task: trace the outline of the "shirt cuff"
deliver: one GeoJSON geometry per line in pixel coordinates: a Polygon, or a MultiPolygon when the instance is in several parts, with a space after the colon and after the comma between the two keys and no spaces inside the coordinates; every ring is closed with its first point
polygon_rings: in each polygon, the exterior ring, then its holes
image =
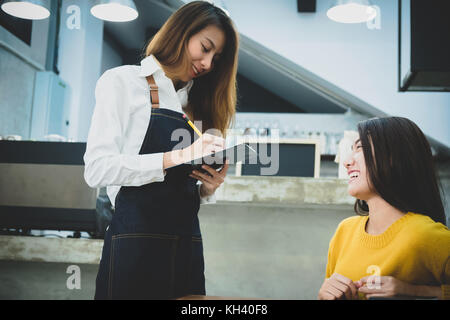
{"type": "Polygon", "coordinates": [[[150,182],[160,182],[164,181],[165,176],[166,172],[163,169],[163,153],[154,153],[152,154],[147,154],[141,155],[140,160],[140,175],[146,180],[150,182]]]}
{"type": "Polygon", "coordinates": [[[198,184],[198,191],[200,199],[200,204],[212,204],[216,203],[216,197],[214,193],[213,194],[209,196],[201,197],[200,188],[202,184],[198,184]]]}

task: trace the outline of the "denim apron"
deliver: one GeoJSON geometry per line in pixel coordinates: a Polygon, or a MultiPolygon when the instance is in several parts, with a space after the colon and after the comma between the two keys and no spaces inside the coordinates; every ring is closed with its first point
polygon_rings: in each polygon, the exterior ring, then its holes
{"type": "MultiPolygon", "coordinates": [[[[96,284],[95,299],[171,299],[190,294],[205,295],[205,289],[203,249],[198,216],[200,201],[197,180],[189,177],[189,168],[182,166],[167,169],[164,181],[151,183],[137,187],[126,187],[122,186],[116,198],[114,215],[106,233],[96,284]]],[[[158,90],[152,76],[147,79],[151,88],[152,112],[146,134],[139,154],[146,154],[172,151],[175,146],[185,148],[194,142],[194,132],[179,113],[168,109],[159,109],[158,90]],[[188,130],[191,139],[172,141],[172,133],[178,129],[188,130]]]]}

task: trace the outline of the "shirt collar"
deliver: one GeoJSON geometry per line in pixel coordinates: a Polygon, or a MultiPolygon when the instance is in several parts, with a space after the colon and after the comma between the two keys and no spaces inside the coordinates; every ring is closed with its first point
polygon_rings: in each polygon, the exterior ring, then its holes
{"type": "MultiPolygon", "coordinates": [[[[159,71],[164,73],[157,60],[153,55],[149,55],[141,61],[140,73],[138,74],[142,77],[146,77],[155,73],[159,71]]],[[[190,90],[192,86],[194,81],[191,80],[182,88],[178,90],[190,90]]]]}
{"type": "Polygon", "coordinates": [[[141,61],[141,64],[139,76],[146,77],[153,74],[157,71],[162,70],[156,59],[153,55],[149,55],[141,61]]]}

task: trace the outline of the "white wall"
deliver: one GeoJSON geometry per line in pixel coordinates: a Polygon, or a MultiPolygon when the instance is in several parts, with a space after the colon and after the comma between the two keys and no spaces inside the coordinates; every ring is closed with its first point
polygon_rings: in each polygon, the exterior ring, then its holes
{"type": "Polygon", "coordinates": [[[398,14],[397,1],[389,0],[374,0],[373,3],[381,8],[381,29],[369,29],[366,24],[350,25],[333,22],[327,18],[326,13],[332,2],[331,0],[317,0],[317,13],[298,13],[296,0],[222,0],[240,32],[279,54],[372,105],[379,110],[388,114],[407,117],[416,122],[427,135],[450,147],[450,93],[422,92],[398,92],[398,14]]]}

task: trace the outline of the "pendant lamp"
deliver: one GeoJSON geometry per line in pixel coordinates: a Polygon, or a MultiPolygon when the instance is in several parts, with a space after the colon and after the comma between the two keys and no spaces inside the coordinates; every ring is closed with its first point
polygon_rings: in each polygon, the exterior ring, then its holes
{"type": "Polygon", "coordinates": [[[331,20],[342,23],[364,23],[371,20],[375,18],[377,13],[376,9],[372,7],[369,0],[336,0],[333,6],[327,11],[327,15],[331,20]]]}
{"type": "Polygon", "coordinates": [[[50,0],[21,0],[17,1],[9,0],[4,0],[1,6],[1,9],[8,14],[19,18],[33,20],[40,20],[48,18],[50,15],[50,0]]]}
{"type": "Polygon", "coordinates": [[[92,15],[102,20],[114,22],[126,22],[134,20],[138,17],[138,12],[133,0],[96,0],[94,5],[90,10],[92,15]]]}

